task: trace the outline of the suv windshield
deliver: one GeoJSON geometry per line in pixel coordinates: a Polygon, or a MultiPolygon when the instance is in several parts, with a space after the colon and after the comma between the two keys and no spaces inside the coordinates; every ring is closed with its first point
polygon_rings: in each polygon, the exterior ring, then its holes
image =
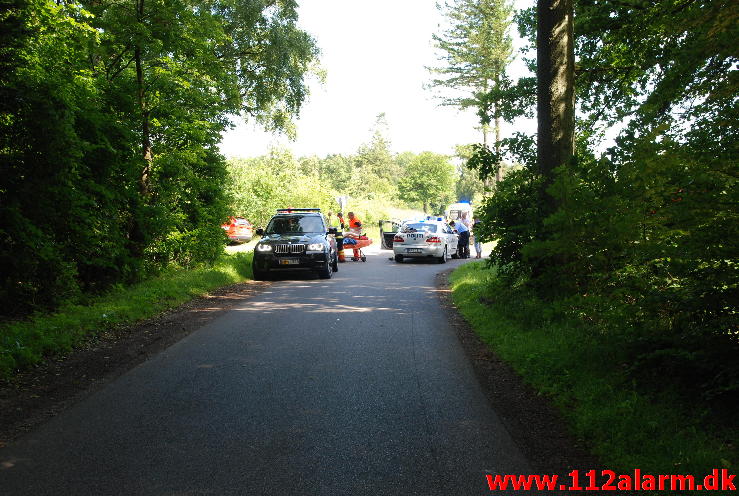
{"type": "Polygon", "coordinates": [[[265,233],[268,234],[288,234],[313,233],[326,231],[320,217],[315,215],[302,216],[298,215],[281,215],[272,218],[267,227],[265,233]]]}

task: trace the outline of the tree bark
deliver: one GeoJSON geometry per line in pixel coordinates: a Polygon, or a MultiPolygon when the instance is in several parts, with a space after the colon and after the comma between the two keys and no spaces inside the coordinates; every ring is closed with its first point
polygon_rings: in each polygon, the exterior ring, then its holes
{"type": "MultiPolygon", "coordinates": [[[[496,153],[500,158],[501,150],[501,118],[498,110],[498,106],[496,103],[495,118],[495,149],[496,153]]],[[[496,185],[501,181],[502,177],[501,173],[501,169],[503,165],[502,160],[498,165],[495,176],[496,185]]]]}
{"type": "MultiPolygon", "coordinates": [[[[500,103],[501,102],[497,101],[494,104],[494,112],[495,146],[495,150],[498,157],[501,155],[501,126],[500,103]]],[[[500,89],[500,81],[505,69],[500,67],[496,70],[495,77],[495,83],[496,89],[500,89]]],[[[502,160],[498,165],[495,176],[496,187],[501,179],[501,174],[502,160]]]]}
{"type": "MultiPolygon", "coordinates": [[[[152,151],[150,127],[150,112],[146,100],[146,93],[143,66],[143,60],[141,46],[138,41],[134,50],[134,55],[136,67],[137,85],[137,97],[141,118],[141,133],[142,157],[144,160],[144,166],[140,178],[140,191],[142,196],[146,197],[150,195],[150,179],[152,160],[153,160],[152,151]]],[[[137,14],[139,22],[143,22],[144,10],[144,0],[137,0],[137,14]]]]}
{"type": "MultiPolygon", "coordinates": [[[[537,77],[538,81],[537,92],[538,131],[537,150],[537,166],[544,179],[544,189],[553,182],[555,169],[570,162],[574,155],[574,137],[575,121],[574,98],[574,44],[573,21],[573,0],[537,0],[537,77]]],[[[544,192],[543,205],[545,215],[557,209],[557,202],[552,196],[544,192]]]]}

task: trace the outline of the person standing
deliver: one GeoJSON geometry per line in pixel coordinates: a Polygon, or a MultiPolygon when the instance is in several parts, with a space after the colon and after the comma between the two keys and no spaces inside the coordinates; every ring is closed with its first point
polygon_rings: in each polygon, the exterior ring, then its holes
{"type": "Polygon", "coordinates": [[[476,258],[479,259],[481,258],[482,248],[477,229],[481,222],[479,218],[475,217],[473,220],[473,225],[474,245],[476,253],[476,258]]]}
{"type": "Polygon", "coordinates": [[[459,234],[457,251],[460,258],[469,258],[469,236],[470,232],[468,228],[461,219],[459,221],[453,224],[449,224],[454,226],[459,234]]]}
{"type": "Polygon", "coordinates": [[[344,228],[344,221],[342,212],[338,212],[336,218],[332,220],[332,212],[328,212],[329,220],[329,227],[334,227],[337,229],[337,233],[335,236],[337,247],[337,258],[338,262],[345,262],[345,257],[343,244],[344,236],[343,230],[344,228]]]}
{"type": "Polygon", "coordinates": [[[468,212],[464,211],[466,212],[462,212],[461,219],[462,222],[468,231],[467,236],[467,243],[464,248],[465,258],[470,258],[470,247],[469,249],[472,226],[471,221],[468,216],[468,212]]]}
{"type": "Polygon", "coordinates": [[[461,217],[461,221],[469,230],[471,227],[470,221],[468,217],[468,212],[464,211],[466,212],[462,212],[461,217]]]}
{"type": "Polygon", "coordinates": [[[327,215],[327,224],[329,228],[333,227],[337,228],[337,231],[340,227],[340,221],[338,217],[334,217],[333,213],[330,210],[327,215]]]}

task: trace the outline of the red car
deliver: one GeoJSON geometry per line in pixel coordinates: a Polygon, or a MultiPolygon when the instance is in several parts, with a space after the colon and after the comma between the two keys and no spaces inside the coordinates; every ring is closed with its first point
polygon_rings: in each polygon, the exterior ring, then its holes
{"type": "Polygon", "coordinates": [[[220,226],[223,228],[230,240],[237,242],[247,242],[251,240],[253,236],[253,226],[249,221],[242,217],[229,217],[228,221],[220,226]]]}

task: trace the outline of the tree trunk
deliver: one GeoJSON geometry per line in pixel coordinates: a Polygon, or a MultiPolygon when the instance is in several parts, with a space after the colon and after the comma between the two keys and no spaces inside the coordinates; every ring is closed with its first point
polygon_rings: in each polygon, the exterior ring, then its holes
{"type": "MultiPolygon", "coordinates": [[[[500,101],[495,101],[493,110],[495,135],[495,148],[496,154],[499,158],[501,155],[501,126],[500,101]]],[[[500,89],[500,81],[504,71],[504,67],[500,67],[496,70],[495,77],[495,83],[496,89],[500,89]]],[[[495,176],[496,187],[501,179],[501,174],[502,160],[498,165],[495,176]]]]}
{"type": "MultiPolygon", "coordinates": [[[[496,153],[500,158],[501,150],[501,118],[498,110],[498,106],[496,103],[495,114],[495,149],[496,153]]],[[[495,176],[496,186],[501,180],[501,176],[502,160],[498,165],[495,176]]]]}
{"type": "MultiPolygon", "coordinates": [[[[140,191],[142,196],[146,197],[150,195],[150,179],[152,160],[153,161],[150,131],[150,112],[147,105],[141,45],[137,42],[134,55],[136,65],[137,87],[137,97],[141,118],[141,134],[142,155],[144,162],[144,166],[140,178],[140,191]]],[[[144,10],[144,0],[137,0],[137,13],[139,22],[143,22],[144,10]]]]}
{"type": "MultiPolygon", "coordinates": [[[[537,77],[538,81],[537,92],[538,131],[537,152],[537,166],[544,179],[544,189],[553,183],[555,168],[569,163],[574,155],[574,131],[575,123],[574,100],[574,44],[573,21],[573,0],[537,0],[537,77]]],[[[543,205],[545,215],[557,209],[557,202],[552,196],[544,192],[543,205]]]]}

